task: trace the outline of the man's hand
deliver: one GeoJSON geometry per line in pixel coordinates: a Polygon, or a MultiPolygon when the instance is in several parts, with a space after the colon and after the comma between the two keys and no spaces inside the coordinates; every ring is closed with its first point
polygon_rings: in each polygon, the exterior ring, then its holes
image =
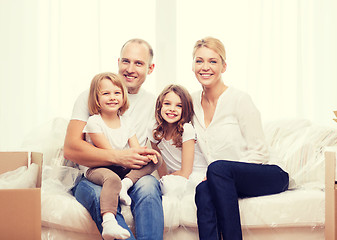
{"type": "Polygon", "coordinates": [[[148,157],[150,155],[156,156],[160,156],[158,152],[152,149],[149,149],[145,147],[141,147],[143,148],[132,148],[128,149],[120,150],[116,153],[118,156],[119,161],[118,165],[122,166],[126,168],[135,169],[139,169],[146,165],[151,161],[153,160],[148,157]]]}

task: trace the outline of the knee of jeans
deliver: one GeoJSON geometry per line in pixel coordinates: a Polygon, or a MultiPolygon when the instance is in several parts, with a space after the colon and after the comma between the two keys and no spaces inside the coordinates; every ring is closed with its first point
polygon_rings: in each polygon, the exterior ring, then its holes
{"type": "Polygon", "coordinates": [[[196,188],[196,194],[200,194],[199,193],[204,191],[204,190],[207,186],[206,181],[202,181],[204,182],[199,183],[196,188]]]}
{"type": "Polygon", "coordinates": [[[210,172],[212,172],[217,169],[220,165],[224,164],[225,161],[219,160],[217,161],[215,161],[211,163],[208,167],[207,171],[210,172]]]}
{"type": "Polygon", "coordinates": [[[208,187],[206,181],[204,181],[197,185],[199,186],[196,187],[195,194],[195,201],[197,205],[200,201],[201,200],[206,196],[204,195],[208,195],[209,193],[208,194],[208,189],[207,189],[208,187]]]}
{"type": "Polygon", "coordinates": [[[133,187],[132,192],[140,194],[144,196],[152,196],[157,197],[157,196],[161,197],[161,194],[160,185],[158,181],[154,176],[150,175],[145,175],[138,180],[133,187]]]}
{"type": "Polygon", "coordinates": [[[219,160],[210,164],[208,167],[206,175],[207,175],[207,179],[211,180],[211,182],[214,176],[220,175],[223,177],[227,177],[231,178],[232,174],[232,162],[223,160],[219,160]]]}
{"type": "Polygon", "coordinates": [[[101,186],[92,183],[86,179],[79,182],[76,188],[75,194],[74,195],[75,197],[82,205],[89,206],[93,203],[99,203],[100,201],[101,186]]]}

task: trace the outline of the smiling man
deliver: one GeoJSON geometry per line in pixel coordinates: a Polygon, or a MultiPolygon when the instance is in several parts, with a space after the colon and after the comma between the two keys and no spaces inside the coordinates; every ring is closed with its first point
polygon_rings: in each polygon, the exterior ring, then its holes
{"type": "MultiPolygon", "coordinates": [[[[152,126],[154,114],[155,98],[152,94],[140,88],[146,79],[147,75],[151,74],[154,68],[152,47],[145,41],[141,39],[132,39],[123,44],[118,62],[119,74],[123,76],[124,81],[128,89],[130,105],[129,109],[124,113],[133,120],[134,126],[140,145],[145,146],[147,138],[148,127],[152,126]]],[[[140,149],[109,150],[97,148],[83,140],[83,130],[89,117],[88,102],[88,97],[89,91],[85,91],[78,98],[75,103],[71,119],[68,126],[64,147],[65,158],[69,159],[75,163],[88,167],[92,167],[116,165],[131,169],[138,169],[147,164],[150,160],[144,155],[151,154],[159,154],[153,150],[144,148],[140,149]]],[[[137,183],[128,191],[132,201],[131,207],[135,222],[137,239],[156,240],[163,239],[164,220],[162,207],[160,186],[157,180],[151,175],[146,175],[137,181],[137,183]]],[[[77,200],[88,210],[100,232],[102,233],[102,218],[100,210],[100,198],[101,186],[95,185],[83,177],[79,183],[73,188],[73,193],[77,200]]],[[[118,212],[116,218],[120,226],[128,230],[132,236],[128,239],[136,239],[128,227],[118,207],[118,212]]]]}
{"type": "Polygon", "coordinates": [[[154,66],[152,62],[153,58],[153,51],[151,47],[148,43],[143,41],[139,39],[132,39],[124,44],[121,50],[120,57],[118,60],[119,74],[123,76],[127,87],[130,94],[137,94],[139,91],[147,76],[153,72],[154,66]],[[145,59],[144,56],[148,56],[145,59]]]}

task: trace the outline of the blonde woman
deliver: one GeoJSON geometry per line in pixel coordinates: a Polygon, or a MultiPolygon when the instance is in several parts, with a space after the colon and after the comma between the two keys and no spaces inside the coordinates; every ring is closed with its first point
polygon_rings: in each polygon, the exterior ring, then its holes
{"type": "Polygon", "coordinates": [[[197,207],[197,217],[200,240],[211,240],[216,239],[233,240],[242,239],[242,235],[238,202],[238,198],[253,197],[279,193],[288,189],[289,175],[276,165],[270,164],[268,148],[263,131],[259,112],[249,95],[224,83],[222,76],[227,68],[225,48],[221,41],[212,37],[207,37],[196,42],[193,52],[193,70],[197,79],[202,86],[202,90],[192,95],[195,114],[193,120],[200,146],[208,162],[207,178],[197,186],[195,200],[197,207]]]}

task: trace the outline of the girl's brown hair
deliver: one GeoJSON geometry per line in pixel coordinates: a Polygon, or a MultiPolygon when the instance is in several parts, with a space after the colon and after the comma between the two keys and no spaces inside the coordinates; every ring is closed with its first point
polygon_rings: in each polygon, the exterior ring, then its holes
{"type": "Polygon", "coordinates": [[[182,135],[184,131],[183,126],[185,123],[189,123],[194,115],[193,104],[191,96],[187,90],[183,86],[171,84],[164,88],[164,89],[160,94],[157,99],[156,104],[156,109],[155,114],[156,122],[158,126],[153,131],[153,135],[154,139],[160,142],[167,134],[168,124],[163,118],[161,114],[161,110],[163,102],[165,97],[169,92],[173,92],[179,96],[181,100],[182,108],[182,112],[181,119],[175,123],[177,125],[173,131],[172,139],[173,143],[176,147],[182,147],[182,135]]]}
{"type": "Polygon", "coordinates": [[[101,110],[101,106],[100,106],[98,97],[101,91],[99,85],[100,87],[100,82],[104,79],[110,80],[113,84],[121,89],[123,94],[123,105],[119,110],[118,114],[121,115],[129,108],[129,102],[127,93],[127,89],[119,75],[115,74],[116,73],[104,72],[106,73],[102,73],[95,75],[91,82],[90,91],[89,90],[88,106],[90,115],[99,114],[100,114],[101,110]]]}

